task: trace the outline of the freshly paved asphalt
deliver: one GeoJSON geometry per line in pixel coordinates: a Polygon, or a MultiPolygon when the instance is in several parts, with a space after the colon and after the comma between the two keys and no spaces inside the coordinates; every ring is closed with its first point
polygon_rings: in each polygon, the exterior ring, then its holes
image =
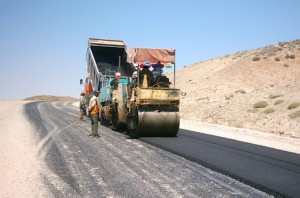
{"type": "Polygon", "coordinates": [[[246,183],[254,187],[277,196],[283,196],[300,197],[300,155],[270,148],[238,141],[210,135],[184,130],[180,130],[177,138],[159,138],[153,137],[141,138],[143,141],[164,149],[193,161],[241,181],[246,183]]]}

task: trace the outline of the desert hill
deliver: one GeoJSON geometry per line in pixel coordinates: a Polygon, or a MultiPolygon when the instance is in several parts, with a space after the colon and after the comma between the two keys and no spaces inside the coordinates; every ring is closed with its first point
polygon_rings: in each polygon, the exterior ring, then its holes
{"type": "Polygon", "coordinates": [[[268,132],[300,138],[300,40],[296,40],[289,42],[283,42],[258,49],[238,52],[234,54],[216,58],[186,66],[176,72],[176,87],[180,88],[182,92],[186,92],[186,96],[181,97],[180,112],[182,118],[198,121],[244,128],[255,129],[268,132]]]}
{"type": "Polygon", "coordinates": [[[40,101],[74,101],[78,100],[78,99],[68,96],[61,96],[45,95],[37,95],[39,96],[34,96],[23,99],[25,100],[40,101]]]}

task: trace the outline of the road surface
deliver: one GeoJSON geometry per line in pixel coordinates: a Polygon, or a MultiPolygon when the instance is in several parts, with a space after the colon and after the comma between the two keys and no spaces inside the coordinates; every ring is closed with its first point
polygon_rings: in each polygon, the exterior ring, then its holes
{"type": "MultiPolygon", "coordinates": [[[[38,138],[37,144],[39,157],[43,159],[47,165],[44,171],[40,173],[43,177],[43,181],[53,196],[58,197],[270,197],[270,195],[243,183],[191,161],[165,150],[149,144],[141,140],[130,139],[127,135],[115,132],[106,127],[100,126],[100,139],[94,138],[87,136],[90,132],[90,120],[78,121],[79,113],[77,108],[71,105],[71,102],[34,102],[26,104],[25,108],[25,112],[30,122],[34,127],[35,134],[38,138]]],[[[194,149],[192,144],[181,142],[184,149],[194,149]]],[[[184,136],[184,131],[180,131],[180,136],[184,136]]],[[[176,140],[182,140],[179,136],[176,140]]],[[[186,137],[186,141],[190,137],[186,137]]]]}

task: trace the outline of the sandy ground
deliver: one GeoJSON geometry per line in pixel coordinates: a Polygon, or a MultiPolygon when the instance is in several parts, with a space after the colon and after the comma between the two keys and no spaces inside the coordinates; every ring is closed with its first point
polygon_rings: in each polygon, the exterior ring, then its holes
{"type": "MultiPolygon", "coordinates": [[[[38,155],[37,139],[36,139],[34,130],[26,119],[24,112],[24,105],[29,101],[0,101],[0,121],[1,133],[0,146],[1,150],[0,161],[0,193],[1,197],[47,197],[51,196],[43,182],[42,174],[43,176],[47,168],[38,155]]],[[[279,149],[300,154],[300,144],[297,138],[283,137],[277,135],[239,128],[235,128],[190,121],[182,119],[181,122],[181,128],[224,137],[237,140],[279,149]]],[[[73,103],[74,107],[78,107],[78,103],[73,103]]]]}
{"type": "Polygon", "coordinates": [[[44,185],[40,174],[44,166],[37,156],[36,139],[34,136],[34,131],[24,115],[24,105],[28,102],[22,101],[0,101],[0,126],[1,130],[0,147],[0,193],[1,197],[48,197],[48,193],[44,185]]]}
{"type": "MultiPolygon", "coordinates": [[[[180,104],[180,110],[181,118],[214,124],[223,125],[240,128],[245,128],[262,131],[279,135],[294,137],[300,138],[300,106],[293,108],[288,107],[293,104],[300,104],[300,39],[297,45],[296,42],[288,43],[284,46],[276,45],[249,51],[238,52],[234,54],[216,58],[186,66],[176,71],[176,87],[187,94],[181,97],[180,104]],[[260,108],[255,108],[254,105],[260,101],[265,101],[268,106],[260,108]],[[295,55],[294,59],[285,57],[289,54],[295,55]],[[253,57],[260,57],[261,61],[253,61],[253,57]],[[275,57],[281,61],[274,61],[275,57]]],[[[173,80],[172,74],[169,74],[170,79],[173,80]]]]}

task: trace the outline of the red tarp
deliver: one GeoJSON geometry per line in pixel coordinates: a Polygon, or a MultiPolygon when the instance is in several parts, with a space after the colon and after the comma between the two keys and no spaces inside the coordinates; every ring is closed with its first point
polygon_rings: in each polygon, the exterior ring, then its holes
{"type": "Polygon", "coordinates": [[[146,61],[150,61],[152,65],[153,64],[157,63],[159,61],[167,67],[170,67],[170,65],[175,63],[175,50],[173,49],[160,49],[140,48],[127,48],[127,62],[135,64],[140,64],[145,62],[146,61]]]}

